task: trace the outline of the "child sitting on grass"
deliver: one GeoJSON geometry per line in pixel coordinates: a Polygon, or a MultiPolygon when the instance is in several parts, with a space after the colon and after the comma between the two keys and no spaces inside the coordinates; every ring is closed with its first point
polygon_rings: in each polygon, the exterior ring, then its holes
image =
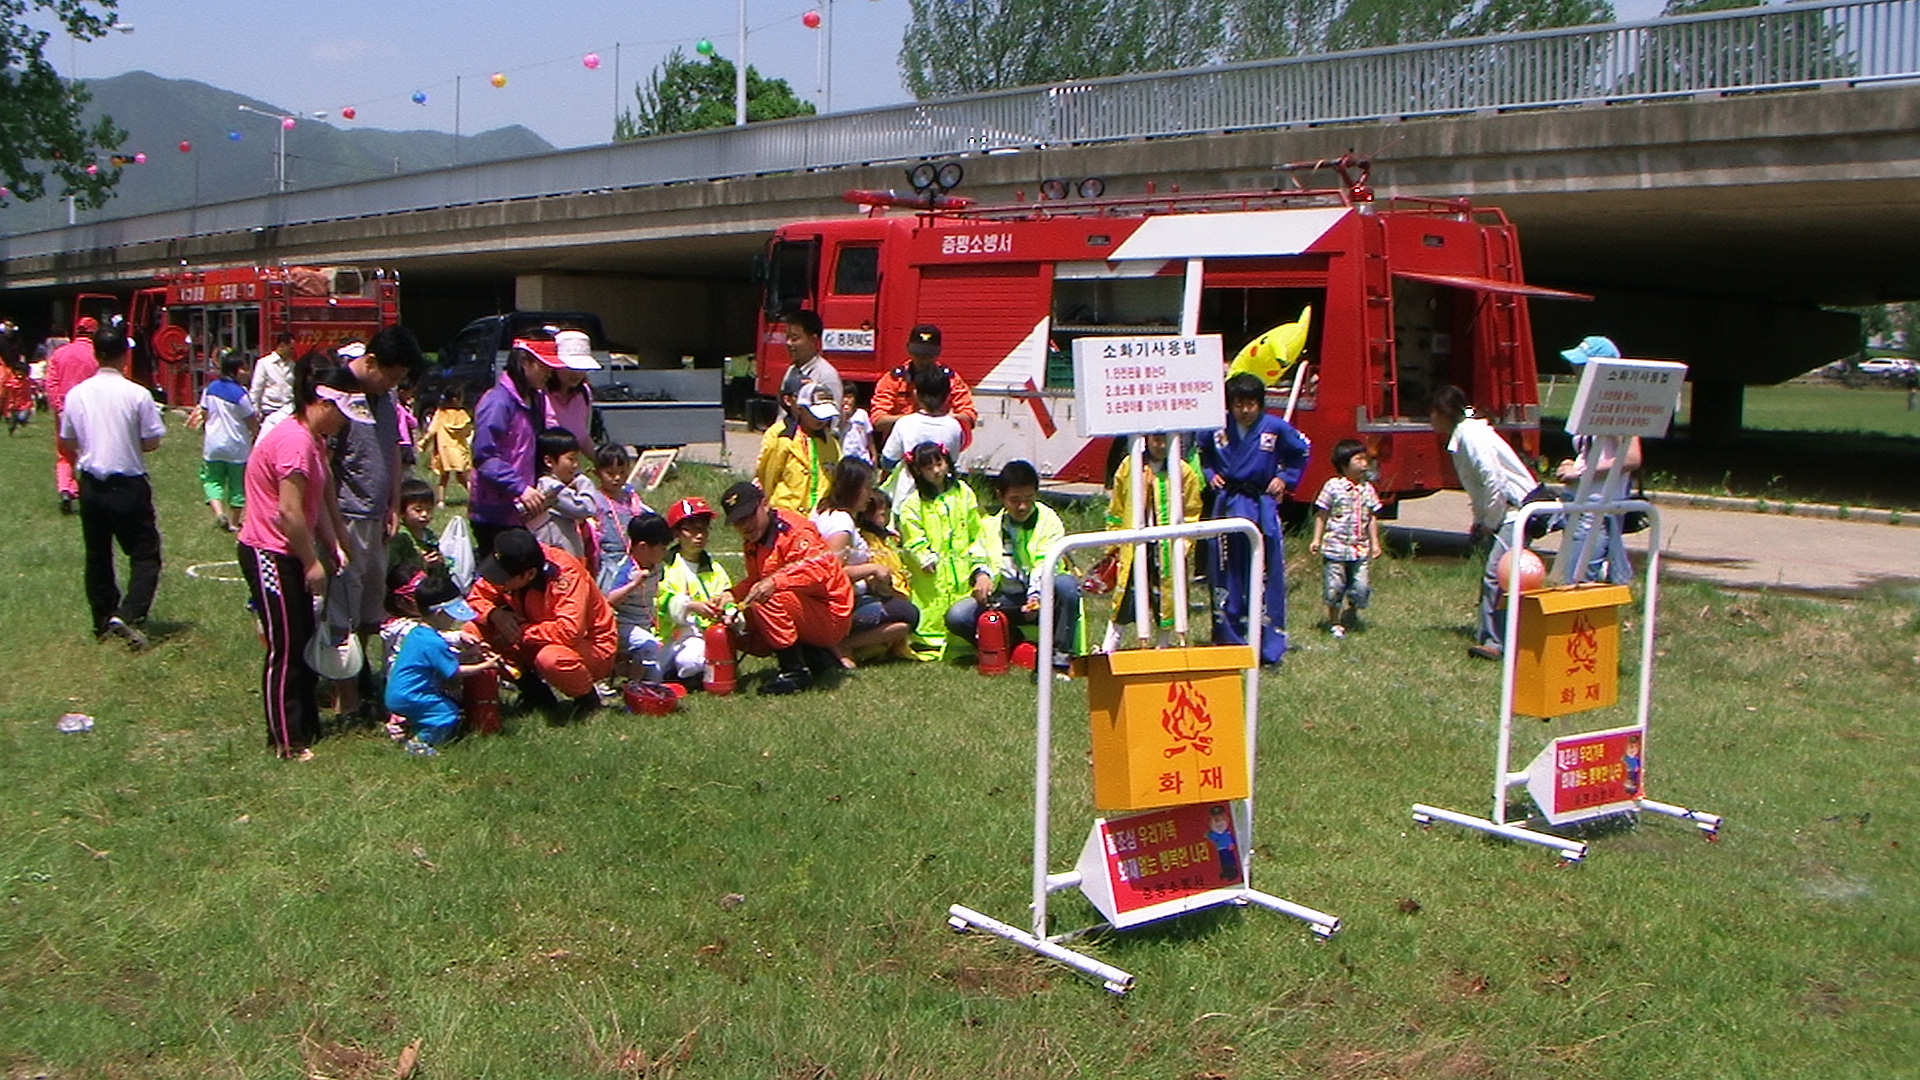
{"type": "Polygon", "coordinates": [[[449,580],[435,579],[422,572],[396,568],[389,573],[388,619],[380,629],[389,654],[384,702],[390,714],[389,733],[404,742],[409,754],[432,756],[457,730],[461,716],[454,683],[461,677],[501,667],[498,658],[482,655],[476,641],[458,628],[476,615],[449,580]]]}
{"type": "Polygon", "coordinates": [[[946,447],[934,442],[923,442],[913,449],[907,463],[915,486],[898,506],[897,515],[904,557],[911,583],[911,599],[919,611],[919,626],[915,636],[915,652],[925,658],[938,658],[947,645],[946,613],[958,600],[969,595],[976,575],[989,572],[981,536],[981,519],[976,498],[971,487],[954,476],[946,447]]]}
{"type": "Polygon", "coordinates": [[[1323,598],[1326,603],[1328,630],[1335,638],[1344,637],[1349,624],[1358,625],[1359,613],[1370,603],[1370,562],[1382,553],[1376,515],[1383,505],[1367,476],[1372,462],[1363,443],[1350,439],[1336,443],[1331,456],[1336,474],[1325,482],[1315,501],[1314,528],[1309,549],[1323,557],[1323,598]]]}
{"type": "Polygon", "coordinates": [[[581,474],[578,437],[567,428],[550,427],[541,431],[536,439],[539,475],[536,484],[538,491],[552,500],[548,508],[527,516],[525,526],[540,543],[561,549],[586,564],[589,556],[582,523],[594,515],[592,495],[593,481],[581,474]]]}
{"type": "Polygon", "coordinates": [[[725,617],[724,596],[733,584],[727,569],[706,550],[715,512],[703,498],[689,497],[674,502],[664,518],[677,542],[661,569],[657,609],[661,627],[671,631],[662,666],[668,676],[689,683],[703,680],[706,660],[704,630],[725,617]]]}
{"type": "Polygon", "coordinates": [[[657,629],[657,597],[660,568],[674,536],[662,516],[648,512],[631,518],[628,527],[629,550],[618,561],[604,594],[615,615],[618,654],[616,672],[624,670],[630,677],[645,682],[660,682],[663,676],[660,662],[661,642],[657,629]]]}

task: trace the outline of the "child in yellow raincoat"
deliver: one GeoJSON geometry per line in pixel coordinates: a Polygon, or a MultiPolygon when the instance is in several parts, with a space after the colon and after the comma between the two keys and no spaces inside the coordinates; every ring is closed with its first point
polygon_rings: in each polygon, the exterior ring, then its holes
{"type": "Polygon", "coordinates": [[[991,566],[986,556],[978,501],[971,487],[954,477],[946,449],[937,443],[923,443],[912,450],[908,462],[915,487],[896,508],[896,521],[901,537],[901,553],[909,575],[911,599],[919,611],[919,625],[914,638],[915,653],[929,659],[940,657],[947,644],[946,611],[958,600],[971,594],[976,575],[992,580],[991,566]]]}
{"type": "MultiPolygon", "coordinates": [[[[1172,523],[1172,493],[1168,470],[1168,436],[1157,433],[1146,435],[1144,458],[1149,485],[1145,494],[1142,527],[1172,523]]],[[[1128,543],[1107,552],[1118,556],[1117,583],[1113,591],[1113,613],[1100,651],[1115,652],[1122,644],[1121,626],[1131,626],[1135,619],[1132,579],[1136,547],[1128,543]]],[[[1173,625],[1173,602],[1165,570],[1173,563],[1172,541],[1162,541],[1148,546],[1147,584],[1151,611],[1163,638],[1173,625]]],[[[1122,462],[1113,479],[1107,522],[1108,529],[1129,528],[1132,480],[1130,458],[1122,462]]],[[[1181,460],[1183,520],[1191,523],[1201,517],[1203,478],[1189,462],[1181,460]]]]}

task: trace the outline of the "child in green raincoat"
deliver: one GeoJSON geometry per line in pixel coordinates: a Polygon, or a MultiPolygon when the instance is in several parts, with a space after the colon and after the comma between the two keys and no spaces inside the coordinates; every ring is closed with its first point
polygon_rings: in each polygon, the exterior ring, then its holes
{"type": "Polygon", "coordinates": [[[907,462],[915,486],[897,506],[895,516],[911,587],[911,599],[921,614],[914,640],[916,653],[929,660],[943,654],[947,640],[945,613],[958,600],[971,594],[975,575],[992,575],[984,548],[981,514],[973,490],[953,476],[951,459],[941,444],[928,442],[914,447],[907,462]]]}

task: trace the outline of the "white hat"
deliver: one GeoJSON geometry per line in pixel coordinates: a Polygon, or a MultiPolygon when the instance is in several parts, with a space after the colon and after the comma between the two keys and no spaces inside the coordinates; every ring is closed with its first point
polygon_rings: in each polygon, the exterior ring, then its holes
{"type": "Polygon", "coordinates": [[[578,370],[599,370],[602,366],[592,354],[589,334],[575,330],[562,330],[553,335],[559,357],[567,368],[578,370]]]}
{"type": "Polygon", "coordinates": [[[798,405],[819,420],[830,422],[840,417],[840,404],[834,399],[831,389],[822,383],[807,381],[800,389],[797,399],[798,405]]]}

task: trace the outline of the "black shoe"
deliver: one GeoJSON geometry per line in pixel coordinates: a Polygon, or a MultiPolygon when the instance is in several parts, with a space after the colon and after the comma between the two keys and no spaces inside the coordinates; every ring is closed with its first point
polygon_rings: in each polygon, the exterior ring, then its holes
{"type": "Polygon", "coordinates": [[[61,496],[61,513],[64,515],[72,515],[75,511],[75,496],[63,493],[61,496]]]}
{"type": "Polygon", "coordinates": [[[1477,644],[1468,648],[1467,652],[1470,657],[1497,662],[1503,660],[1503,652],[1500,645],[1491,643],[1477,644]]]}
{"type": "Polygon", "coordinates": [[[544,680],[535,675],[522,677],[514,683],[518,690],[521,706],[529,708],[541,708],[558,704],[558,700],[551,689],[544,680]]]}
{"type": "Polygon", "coordinates": [[[786,695],[804,691],[812,687],[814,680],[812,673],[803,666],[789,671],[782,671],[773,678],[760,686],[759,693],[763,695],[786,695]]]}
{"type": "Polygon", "coordinates": [[[841,670],[842,666],[838,656],[831,648],[803,644],[799,646],[805,665],[815,678],[841,670]]]}

